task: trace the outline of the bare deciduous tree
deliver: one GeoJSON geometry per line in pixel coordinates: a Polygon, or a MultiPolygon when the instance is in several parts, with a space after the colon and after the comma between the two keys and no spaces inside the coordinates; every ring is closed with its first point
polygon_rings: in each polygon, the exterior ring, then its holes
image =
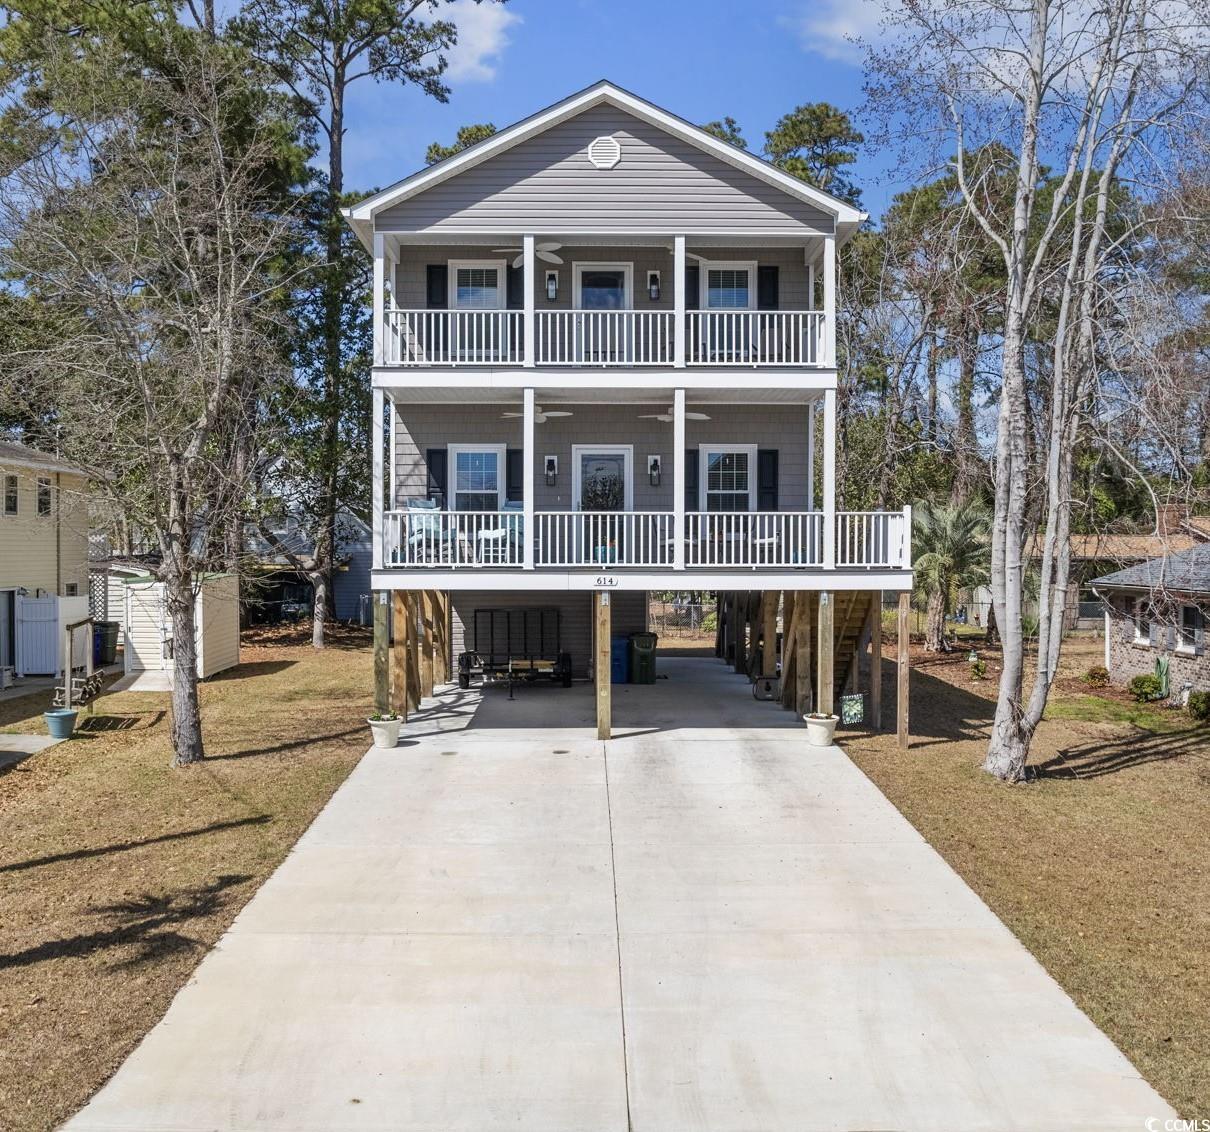
{"type": "Polygon", "coordinates": [[[230,53],[201,35],[164,34],[164,73],[97,83],[93,70],[74,69],[67,50],[50,59],[61,107],[72,115],[72,145],[45,150],[7,171],[0,200],[0,249],[8,274],[53,314],[54,336],[4,359],[18,381],[14,393],[50,407],[59,452],[92,471],[97,487],[113,510],[155,539],[173,642],[172,742],[176,766],[204,757],[196,671],[194,600],[203,573],[222,565],[227,519],[243,505],[247,485],[231,455],[260,421],[261,390],[281,373],[275,326],[282,282],[274,272],[291,221],[274,210],[273,177],[277,134],[263,89],[230,53]]]}

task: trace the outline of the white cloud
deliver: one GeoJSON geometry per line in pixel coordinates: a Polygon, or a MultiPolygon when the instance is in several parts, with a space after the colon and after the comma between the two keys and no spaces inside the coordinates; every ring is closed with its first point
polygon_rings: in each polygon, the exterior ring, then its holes
{"type": "Polygon", "coordinates": [[[846,63],[860,63],[863,53],[859,42],[868,42],[879,38],[881,31],[881,20],[888,6],[878,0],[812,0],[800,15],[782,17],[779,22],[795,34],[804,50],[846,63]]]}
{"type": "Polygon", "coordinates": [[[522,21],[522,17],[502,4],[487,0],[479,4],[466,0],[454,0],[440,12],[440,18],[450,20],[456,24],[458,31],[458,43],[448,53],[448,66],[445,78],[467,82],[488,82],[495,77],[500,55],[510,43],[509,29],[522,21]]]}

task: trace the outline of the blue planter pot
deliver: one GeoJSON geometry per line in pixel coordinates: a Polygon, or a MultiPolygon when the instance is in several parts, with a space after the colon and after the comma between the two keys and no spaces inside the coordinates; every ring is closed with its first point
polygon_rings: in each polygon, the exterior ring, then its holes
{"type": "Polygon", "coordinates": [[[59,709],[54,709],[44,712],[44,717],[50,736],[56,739],[71,739],[78,714],[77,710],[59,709]]]}

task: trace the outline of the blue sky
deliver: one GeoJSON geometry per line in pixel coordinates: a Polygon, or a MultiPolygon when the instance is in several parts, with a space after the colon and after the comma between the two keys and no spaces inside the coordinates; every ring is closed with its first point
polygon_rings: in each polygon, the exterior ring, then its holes
{"type": "MultiPolygon", "coordinates": [[[[505,126],[601,78],[607,78],[688,119],[700,123],[730,114],[738,120],[751,149],[758,152],[777,117],[801,103],[825,100],[853,112],[862,104],[860,59],[845,37],[871,30],[878,9],[860,0],[729,0],[511,0],[505,5],[457,0],[452,7],[462,30],[449,70],[450,102],[442,105],[412,89],[361,82],[349,105],[345,184],[352,189],[384,186],[423,166],[424,151],[431,141],[451,142],[459,125],[483,121],[505,126]]],[[[864,153],[857,166],[865,208],[876,218],[899,185],[890,181],[885,164],[864,153]]]]}

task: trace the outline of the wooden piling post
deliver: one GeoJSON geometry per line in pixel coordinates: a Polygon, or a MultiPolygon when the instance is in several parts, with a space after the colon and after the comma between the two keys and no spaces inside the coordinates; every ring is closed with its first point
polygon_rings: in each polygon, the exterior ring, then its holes
{"type": "Polygon", "coordinates": [[[406,607],[405,613],[406,629],[406,673],[407,705],[409,711],[419,710],[421,702],[421,690],[419,664],[418,604],[416,591],[405,591],[406,607]]]}
{"type": "Polygon", "coordinates": [[[817,675],[816,711],[823,714],[833,714],[835,705],[834,690],[834,653],[835,647],[834,630],[835,593],[824,591],[819,594],[818,604],[817,675]]]}
{"type": "Polygon", "coordinates": [[[434,625],[433,596],[431,591],[424,590],[420,594],[420,685],[422,698],[432,697],[434,685],[434,625]]]}
{"type": "Polygon", "coordinates": [[[772,678],[776,676],[777,652],[777,636],[776,627],[779,595],[777,591],[763,591],[761,595],[762,647],[762,655],[761,672],[763,677],[772,678]]]}
{"type": "MultiPolygon", "coordinates": [[[[388,654],[388,632],[389,594],[385,590],[373,593],[373,652],[374,698],[375,710],[379,713],[384,713],[390,710],[388,654]]],[[[66,683],[70,686],[71,674],[69,669],[66,676],[66,683]]],[[[68,692],[68,703],[70,703],[70,692],[68,692]]]]}
{"type": "Polygon", "coordinates": [[[907,750],[909,746],[909,714],[910,624],[909,626],[911,596],[909,591],[903,591],[899,594],[898,617],[897,675],[897,736],[900,749],[907,750]]]}
{"type": "Polygon", "coordinates": [[[799,592],[796,601],[797,619],[795,649],[796,653],[794,706],[797,715],[802,715],[813,709],[811,681],[811,630],[813,607],[813,595],[807,592],[799,592]]]}
{"type": "Polygon", "coordinates": [[[451,677],[448,651],[449,617],[448,594],[442,591],[434,591],[434,680],[437,685],[447,683],[451,677]]]}
{"type": "Polygon", "coordinates": [[[610,593],[603,591],[593,591],[595,638],[595,662],[597,739],[608,740],[611,736],[611,623],[610,593]]]}
{"type": "Polygon", "coordinates": [[[874,591],[870,638],[870,711],[872,728],[875,732],[882,730],[882,591],[874,591]]]}
{"type": "Polygon", "coordinates": [[[781,699],[783,708],[792,709],[796,702],[795,680],[796,676],[796,643],[797,621],[800,612],[799,595],[794,591],[784,591],[783,596],[782,638],[781,699]]]}
{"type": "Polygon", "coordinates": [[[407,639],[406,616],[406,597],[404,591],[396,590],[393,594],[393,643],[391,653],[391,709],[406,720],[408,713],[408,701],[406,683],[406,659],[407,639]]]}

